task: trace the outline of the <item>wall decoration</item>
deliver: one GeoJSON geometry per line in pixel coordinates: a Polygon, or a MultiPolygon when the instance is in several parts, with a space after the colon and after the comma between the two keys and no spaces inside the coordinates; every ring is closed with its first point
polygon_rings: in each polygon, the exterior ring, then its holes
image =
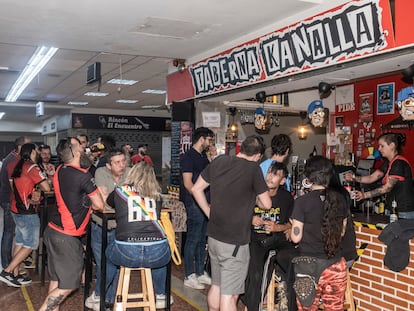
{"type": "Polygon", "coordinates": [[[395,82],[391,83],[381,84],[377,85],[377,115],[392,114],[394,114],[394,107],[395,87],[395,82]]]}
{"type": "Polygon", "coordinates": [[[363,123],[366,122],[372,122],[373,120],[373,102],[374,94],[372,93],[366,93],[364,94],[360,94],[359,97],[359,121],[363,123]]]}
{"type": "Polygon", "coordinates": [[[335,127],[339,127],[344,125],[344,116],[335,116],[335,127]]]}

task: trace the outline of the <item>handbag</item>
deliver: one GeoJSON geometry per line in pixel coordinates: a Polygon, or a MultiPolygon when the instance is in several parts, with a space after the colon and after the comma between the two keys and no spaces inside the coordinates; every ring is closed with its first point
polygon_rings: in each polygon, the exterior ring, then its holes
{"type": "Polygon", "coordinates": [[[303,306],[308,307],[312,305],[314,301],[316,295],[317,285],[319,281],[320,276],[325,269],[333,264],[339,260],[337,258],[331,259],[320,259],[315,257],[309,256],[299,256],[292,259],[292,262],[294,266],[295,278],[294,282],[293,287],[300,302],[303,306]]]}

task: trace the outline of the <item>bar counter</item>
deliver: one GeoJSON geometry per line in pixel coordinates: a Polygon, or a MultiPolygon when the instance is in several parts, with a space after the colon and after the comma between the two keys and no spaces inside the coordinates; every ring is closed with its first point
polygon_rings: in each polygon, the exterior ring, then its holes
{"type": "Polygon", "coordinates": [[[378,239],[382,229],[389,223],[389,216],[355,213],[353,216],[357,242],[357,248],[363,247],[366,242],[366,249],[358,251],[363,253],[355,263],[350,272],[352,287],[357,310],[364,311],[382,310],[397,311],[401,311],[414,310],[414,284],[413,280],[414,276],[414,240],[410,240],[410,261],[407,267],[403,270],[399,272],[395,272],[389,269],[383,262],[387,246],[378,239]]]}

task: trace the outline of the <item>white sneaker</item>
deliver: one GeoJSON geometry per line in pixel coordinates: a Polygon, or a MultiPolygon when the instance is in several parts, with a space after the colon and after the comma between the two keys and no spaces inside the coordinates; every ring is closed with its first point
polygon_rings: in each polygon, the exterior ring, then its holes
{"type": "Polygon", "coordinates": [[[211,285],[211,278],[205,271],[204,274],[197,277],[198,282],[202,284],[211,285]]]}
{"type": "Polygon", "coordinates": [[[93,292],[85,301],[85,306],[90,309],[95,310],[97,307],[99,311],[100,301],[100,296],[96,296],[94,290],[93,292]]]}
{"type": "MultiPolygon", "coordinates": [[[[165,309],[166,307],[166,295],[162,294],[156,294],[156,309],[165,309]]],[[[172,294],[170,297],[170,304],[173,304],[174,300],[172,294]]]]}
{"type": "Polygon", "coordinates": [[[184,286],[186,286],[195,289],[205,289],[205,286],[199,282],[195,273],[192,274],[188,276],[188,277],[184,279],[184,286]]]}

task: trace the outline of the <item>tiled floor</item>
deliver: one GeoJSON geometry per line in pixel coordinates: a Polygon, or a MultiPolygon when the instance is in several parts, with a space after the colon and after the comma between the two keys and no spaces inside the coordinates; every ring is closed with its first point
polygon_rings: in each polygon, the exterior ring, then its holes
{"type": "MultiPolygon", "coordinates": [[[[29,275],[33,278],[33,282],[25,287],[19,288],[8,287],[5,283],[0,282],[0,310],[21,311],[31,311],[38,310],[47,294],[48,282],[46,282],[45,286],[41,286],[38,275],[32,269],[28,270],[29,275]]],[[[208,310],[206,296],[209,289],[201,290],[194,290],[183,286],[183,265],[177,266],[173,264],[172,271],[172,294],[175,302],[171,305],[171,311],[185,311],[208,310]]],[[[60,311],[71,311],[84,310],[83,305],[83,290],[78,290],[69,297],[61,306],[60,311]]],[[[239,311],[244,309],[243,303],[239,303],[239,311]]]]}

